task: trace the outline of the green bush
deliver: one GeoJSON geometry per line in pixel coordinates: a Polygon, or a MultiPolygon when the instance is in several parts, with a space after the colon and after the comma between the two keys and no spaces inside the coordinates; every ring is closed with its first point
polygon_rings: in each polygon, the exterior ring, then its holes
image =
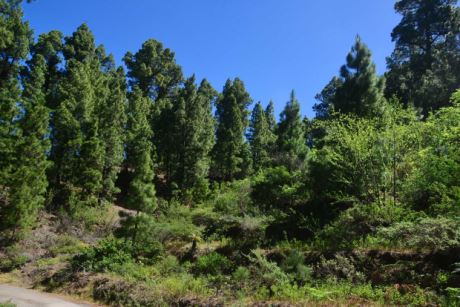
{"type": "Polygon", "coordinates": [[[305,260],[303,254],[298,251],[294,250],[290,252],[290,253],[282,263],[281,268],[287,273],[291,274],[296,282],[303,284],[311,280],[312,270],[310,267],[304,264],[305,260]]]}
{"type": "Polygon", "coordinates": [[[4,253],[0,253],[0,271],[3,272],[8,272],[20,267],[26,263],[29,259],[28,257],[24,255],[20,246],[16,244],[6,248],[4,253]]]}
{"type": "Polygon", "coordinates": [[[288,275],[274,262],[268,260],[263,254],[261,250],[253,250],[251,254],[248,257],[253,266],[254,275],[257,279],[258,283],[267,287],[270,288],[274,285],[280,285],[289,283],[290,279],[288,275]]]}
{"type": "Polygon", "coordinates": [[[108,238],[100,241],[96,246],[87,248],[81,253],[75,256],[72,260],[72,267],[77,270],[100,272],[113,271],[118,265],[122,265],[126,263],[131,263],[134,261],[132,255],[132,247],[126,242],[118,239],[108,238]]]}
{"type": "Polygon", "coordinates": [[[246,267],[240,266],[233,272],[232,276],[234,281],[239,284],[244,284],[248,282],[249,282],[251,274],[249,270],[246,267]]]}
{"type": "Polygon", "coordinates": [[[388,226],[397,221],[415,219],[415,216],[420,215],[414,212],[410,211],[399,205],[373,203],[368,205],[357,204],[351,208],[346,210],[340,214],[338,218],[330,224],[326,226],[316,235],[315,247],[323,249],[348,249],[358,246],[363,243],[368,235],[375,234],[380,227],[388,226]]]}
{"type": "Polygon", "coordinates": [[[460,246],[460,221],[442,217],[436,218],[422,218],[415,222],[400,222],[386,228],[381,228],[376,235],[386,240],[392,245],[408,248],[413,248],[419,250],[447,249],[453,247],[460,246]]]}
{"type": "Polygon", "coordinates": [[[314,268],[314,272],[315,276],[321,278],[329,280],[345,280],[349,282],[356,283],[363,283],[365,280],[365,275],[361,272],[356,269],[352,261],[344,256],[337,254],[334,259],[325,259],[322,255],[320,261],[314,268]]]}
{"type": "Polygon", "coordinates": [[[226,257],[222,255],[215,252],[213,252],[206,255],[199,257],[196,262],[194,266],[194,271],[198,274],[212,275],[216,275],[230,272],[232,267],[232,262],[226,257]]]}

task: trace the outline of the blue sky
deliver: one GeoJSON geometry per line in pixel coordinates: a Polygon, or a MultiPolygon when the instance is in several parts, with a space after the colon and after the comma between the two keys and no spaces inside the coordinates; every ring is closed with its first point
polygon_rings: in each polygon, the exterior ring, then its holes
{"type": "Polygon", "coordinates": [[[385,72],[385,57],[392,53],[391,31],[401,18],[393,12],[394,1],[384,0],[327,0],[323,1],[305,0],[154,0],[80,0],[74,1],[52,0],[39,0],[24,6],[26,18],[37,34],[57,29],[69,36],[80,23],[86,22],[94,33],[98,44],[104,44],[108,52],[113,53],[118,63],[126,52],[138,50],[143,42],[150,38],[156,39],[175,52],[177,61],[182,67],[186,77],[195,72],[198,79],[207,78],[217,90],[221,90],[227,78],[241,77],[254,101],[261,101],[265,106],[272,98],[275,103],[275,111],[279,114],[288,98],[290,91],[294,89],[301,104],[303,115],[314,116],[311,108],[315,101],[314,97],[340,69],[357,33],[372,50],[379,74],[385,72]]]}

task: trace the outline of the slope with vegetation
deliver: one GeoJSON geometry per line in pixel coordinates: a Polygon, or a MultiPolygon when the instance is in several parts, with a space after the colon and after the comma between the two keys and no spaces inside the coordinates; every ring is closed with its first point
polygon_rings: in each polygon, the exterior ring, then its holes
{"type": "Polygon", "coordinates": [[[455,0],[398,0],[394,7],[403,17],[391,34],[396,46],[384,76],[378,76],[368,48],[358,36],[342,68],[318,96],[313,119],[302,118],[294,90],[276,122],[271,101],[264,110],[260,101],[249,111],[252,100],[241,79],[228,80],[220,94],[206,81],[184,76],[173,52],[154,39],[147,40],[136,53],[128,52],[124,58],[126,70],[118,66],[84,23],[68,37],[57,30],[42,34],[36,39],[23,16],[20,0],[0,0],[0,213],[0,282],[25,283],[47,291],[66,292],[113,306],[229,306],[348,305],[457,306],[460,302],[460,11],[455,0]]]}

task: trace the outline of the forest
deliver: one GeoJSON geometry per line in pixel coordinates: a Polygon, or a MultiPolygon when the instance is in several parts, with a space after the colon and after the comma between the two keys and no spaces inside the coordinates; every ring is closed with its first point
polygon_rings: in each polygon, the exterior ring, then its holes
{"type": "Polygon", "coordinates": [[[103,45],[96,45],[94,36],[86,23],[67,36],[58,30],[36,36],[22,13],[25,5],[40,5],[40,1],[29,4],[19,0],[0,0],[0,283],[25,284],[44,291],[63,293],[102,305],[115,306],[460,306],[460,9],[456,0],[397,0],[393,6],[401,19],[390,34],[396,48],[387,58],[387,72],[378,76],[369,47],[357,36],[337,73],[317,96],[313,118],[303,117],[294,91],[286,94],[286,104],[281,114],[274,114],[274,102],[254,102],[240,78],[228,79],[222,89],[214,89],[207,80],[185,75],[173,52],[155,39],[147,39],[137,51],[127,51],[120,67],[103,45]]]}

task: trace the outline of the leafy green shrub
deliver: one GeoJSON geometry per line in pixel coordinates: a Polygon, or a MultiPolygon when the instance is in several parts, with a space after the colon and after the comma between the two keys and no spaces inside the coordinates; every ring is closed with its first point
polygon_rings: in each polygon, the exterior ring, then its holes
{"type": "Polygon", "coordinates": [[[349,282],[356,283],[363,283],[365,280],[365,275],[357,270],[354,265],[352,261],[344,256],[337,254],[334,259],[327,260],[322,256],[320,261],[314,268],[314,274],[318,277],[326,279],[336,280],[345,280],[349,282]]]}
{"type": "Polygon", "coordinates": [[[75,237],[67,234],[61,234],[57,239],[57,240],[54,245],[50,247],[50,251],[53,256],[56,256],[60,254],[75,254],[82,251],[85,247],[86,246],[82,241],[75,237]]]}
{"type": "Polygon", "coordinates": [[[409,248],[414,248],[419,250],[434,249],[445,249],[453,247],[460,246],[460,225],[459,221],[443,217],[437,218],[422,218],[415,222],[403,222],[397,223],[389,227],[379,229],[377,236],[387,240],[393,245],[409,248]]]}
{"type": "Polygon", "coordinates": [[[397,221],[413,219],[419,214],[409,211],[401,206],[390,205],[390,204],[385,205],[375,203],[366,205],[359,204],[342,212],[337,219],[330,224],[324,227],[318,234],[314,245],[318,248],[327,249],[345,249],[352,248],[363,243],[367,236],[376,233],[379,227],[388,226],[397,221]]]}
{"type": "Polygon", "coordinates": [[[196,262],[194,268],[195,272],[201,274],[212,275],[216,275],[229,272],[232,268],[232,264],[230,260],[226,257],[222,255],[215,252],[213,252],[206,255],[199,257],[196,262]]]}
{"type": "Polygon", "coordinates": [[[246,267],[240,266],[233,272],[232,276],[234,281],[239,284],[244,284],[248,282],[250,278],[251,274],[249,270],[246,267]]]}
{"type": "Polygon", "coordinates": [[[293,277],[293,279],[299,283],[303,284],[311,280],[312,271],[310,267],[304,264],[304,257],[299,251],[293,250],[286,258],[281,264],[281,268],[287,273],[291,274],[293,277]]]}
{"type": "Polygon", "coordinates": [[[288,275],[274,262],[269,261],[263,254],[261,250],[257,249],[252,251],[248,258],[254,266],[254,276],[258,279],[259,283],[268,287],[269,288],[274,285],[287,284],[290,280],[288,275]]]}
{"type": "Polygon", "coordinates": [[[244,180],[240,180],[225,184],[217,194],[211,202],[212,207],[214,207],[216,211],[222,214],[238,215],[240,214],[247,213],[250,207],[251,203],[251,199],[250,195],[251,189],[250,181],[248,179],[244,180]]]}
{"type": "Polygon", "coordinates": [[[459,306],[460,304],[460,288],[454,288],[450,287],[446,289],[447,294],[446,297],[446,306],[459,306]]]}
{"type": "Polygon", "coordinates": [[[4,253],[0,253],[0,271],[3,272],[8,272],[20,267],[26,263],[29,259],[26,255],[24,255],[20,246],[16,244],[6,248],[4,253]]]}
{"type": "Polygon", "coordinates": [[[285,167],[274,167],[265,170],[253,178],[251,197],[255,204],[266,211],[277,211],[286,212],[290,210],[300,202],[304,198],[305,194],[303,182],[300,172],[291,172],[285,167]]]}
{"type": "Polygon", "coordinates": [[[0,307],[15,307],[18,306],[10,301],[7,301],[5,302],[0,302],[0,307]]]}
{"type": "Polygon", "coordinates": [[[441,109],[427,120],[423,127],[424,135],[424,148],[415,155],[412,162],[414,170],[405,183],[403,187],[403,195],[404,200],[418,210],[423,210],[435,215],[440,214],[456,214],[460,213],[460,208],[458,205],[460,201],[460,161],[460,147],[458,143],[458,137],[460,129],[460,104],[454,104],[454,106],[441,109]]]}
{"type": "Polygon", "coordinates": [[[132,251],[132,247],[126,242],[118,239],[108,238],[100,241],[97,246],[86,248],[82,253],[75,256],[72,260],[72,265],[74,269],[81,270],[99,272],[114,271],[117,265],[124,265],[122,264],[133,262],[132,251]]]}
{"type": "Polygon", "coordinates": [[[171,255],[165,255],[167,256],[161,258],[158,262],[155,263],[155,268],[157,268],[160,274],[164,275],[169,275],[175,273],[180,273],[184,271],[184,269],[180,264],[178,260],[175,256],[171,255]]]}

